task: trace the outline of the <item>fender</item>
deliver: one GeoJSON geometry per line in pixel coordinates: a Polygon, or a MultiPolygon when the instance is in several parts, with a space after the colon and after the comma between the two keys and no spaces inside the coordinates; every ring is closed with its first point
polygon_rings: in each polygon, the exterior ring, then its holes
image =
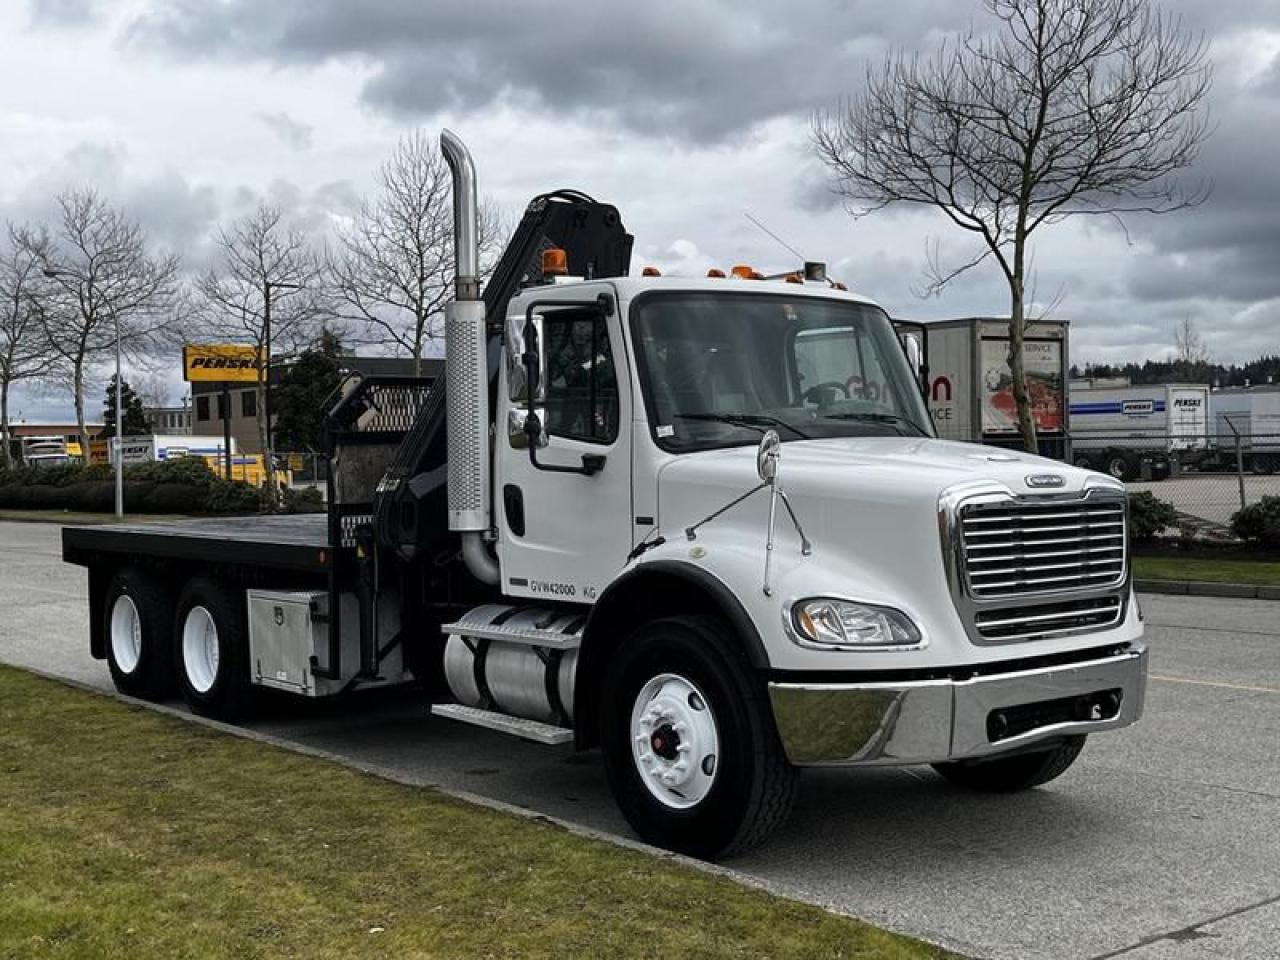
{"type": "Polygon", "coordinates": [[[575,743],[579,750],[596,744],[600,685],[611,653],[625,636],[625,626],[637,623],[635,611],[638,605],[651,617],[693,612],[714,613],[724,617],[740,640],[746,657],[753,668],[762,671],[770,668],[765,646],[756,627],[736,595],[722,581],[700,566],[676,560],[662,559],[636,565],[612,582],[593,606],[584,630],[575,683],[575,743]]]}

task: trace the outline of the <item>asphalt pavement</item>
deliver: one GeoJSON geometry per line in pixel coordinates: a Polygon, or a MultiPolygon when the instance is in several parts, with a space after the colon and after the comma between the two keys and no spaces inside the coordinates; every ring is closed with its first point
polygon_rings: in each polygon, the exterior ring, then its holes
{"type": "MultiPolygon", "coordinates": [[[[1070,772],[1042,789],[1010,797],[973,796],[950,787],[927,768],[805,771],[794,818],[767,846],[727,864],[785,894],[830,906],[880,925],[940,942],[971,956],[1012,960],[1275,960],[1280,957],[1280,603],[1146,595],[1142,598],[1153,656],[1146,717],[1135,728],[1093,738],[1070,772]]],[[[428,716],[418,696],[409,693],[356,696],[335,705],[273,700],[250,727],[390,770],[411,781],[475,793],[625,837],[631,834],[611,803],[598,756],[544,747],[428,716]]],[[[107,668],[87,654],[86,573],[60,562],[59,529],[54,525],[0,522],[0,660],[111,689],[107,668]]]]}

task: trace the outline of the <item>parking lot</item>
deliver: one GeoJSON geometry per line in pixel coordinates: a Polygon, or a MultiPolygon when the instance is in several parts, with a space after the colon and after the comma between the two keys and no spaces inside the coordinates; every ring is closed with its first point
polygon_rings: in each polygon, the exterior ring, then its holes
{"type": "MultiPolygon", "coordinates": [[[[1146,596],[1142,600],[1154,652],[1146,719],[1132,730],[1094,738],[1073,770],[1044,789],[1017,796],[995,797],[958,793],[926,768],[806,772],[793,821],[769,845],[729,864],[781,892],[837,908],[878,924],[938,941],[970,956],[1024,960],[1172,960],[1280,958],[1280,603],[1146,596]]],[[[429,718],[417,695],[407,693],[327,705],[272,702],[252,727],[389,770],[417,782],[465,790],[625,836],[595,754],[580,756],[429,718]]],[[[0,659],[110,689],[107,668],[87,655],[84,571],[59,562],[58,527],[0,522],[0,659]]],[[[1161,497],[1202,481],[1189,477],[1152,486],[1161,497]]]]}

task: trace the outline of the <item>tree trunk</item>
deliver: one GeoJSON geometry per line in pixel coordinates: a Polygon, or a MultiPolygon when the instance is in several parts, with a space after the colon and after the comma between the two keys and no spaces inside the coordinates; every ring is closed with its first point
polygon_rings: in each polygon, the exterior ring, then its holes
{"type": "Polygon", "coordinates": [[[271,453],[268,444],[268,429],[266,407],[266,389],[265,382],[260,376],[257,386],[256,416],[260,445],[262,451],[265,485],[272,504],[278,501],[276,487],[275,473],[271,453]]]}
{"type": "Polygon", "coordinates": [[[1019,235],[1015,240],[1013,275],[1010,281],[1011,304],[1010,308],[1008,361],[1012,379],[1012,388],[1019,430],[1025,449],[1031,453],[1038,453],[1038,445],[1031,398],[1026,378],[1024,345],[1025,333],[1024,270],[1025,260],[1025,240],[1019,228],[1019,235]]]}
{"type": "MultiPolygon", "coordinates": [[[[81,453],[83,462],[88,464],[90,440],[87,429],[85,416],[84,395],[83,360],[78,358],[73,365],[73,384],[74,402],[77,425],[81,446],[81,453]]],[[[121,451],[117,451],[117,456],[121,455],[121,451]]]]}
{"type": "Polygon", "coordinates": [[[2,441],[2,450],[0,450],[0,463],[7,469],[13,465],[11,449],[11,440],[9,416],[9,395],[10,381],[6,378],[0,385],[0,441],[2,441]]]}

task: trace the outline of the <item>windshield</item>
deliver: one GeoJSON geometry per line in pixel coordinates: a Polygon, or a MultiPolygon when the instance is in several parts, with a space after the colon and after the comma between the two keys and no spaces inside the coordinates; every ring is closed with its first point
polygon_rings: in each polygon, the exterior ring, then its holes
{"type": "Polygon", "coordinates": [[[632,312],[633,333],[653,435],[663,449],[684,451],[755,443],[766,429],[775,429],[783,441],[848,436],[933,436],[933,430],[902,350],[885,313],[877,307],[848,301],[719,292],[647,295],[638,300],[632,312]]]}

